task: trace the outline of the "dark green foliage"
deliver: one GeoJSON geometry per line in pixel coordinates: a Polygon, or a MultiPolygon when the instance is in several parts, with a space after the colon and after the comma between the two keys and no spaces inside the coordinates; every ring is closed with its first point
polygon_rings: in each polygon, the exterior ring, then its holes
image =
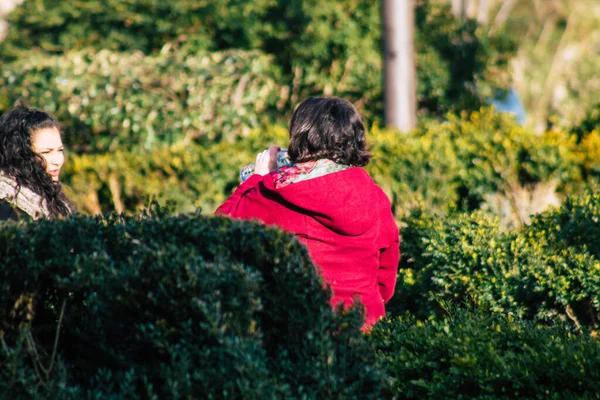
{"type": "MultiPolygon", "coordinates": [[[[0,44],[0,58],[5,62],[29,57],[30,53],[67,54],[75,50],[107,50],[130,53],[140,51],[149,56],[173,47],[184,54],[235,49],[256,50],[273,56],[276,65],[283,73],[282,86],[288,88],[279,102],[285,112],[291,112],[298,102],[309,95],[338,95],[355,102],[369,120],[381,119],[383,112],[381,2],[369,0],[249,0],[205,1],[181,0],[165,2],[146,0],[136,2],[85,0],[27,0],[9,15],[11,26],[6,41],[0,44]]],[[[502,33],[489,34],[472,20],[456,20],[448,6],[421,0],[417,2],[416,21],[416,54],[419,109],[424,113],[440,117],[449,110],[478,108],[485,97],[489,97],[496,87],[505,88],[507,82],[497,75],[506,68],[515,46],[502,33]]],[[[15,98],[8,98],[8,105],[13,103],[15,98]]]]}
{"type": "Polygon", "coordinates": [[[253,223],[233,221],[226,218],[158,215],[142,217],[78,218],[25,225],[3,225],[0,230],[0,329],[2,340],[0,368],[0,392],[7,398],[246,398],[250,399],[305,398],[381,398],[384,394],[384,376],[377,370],[372,353],[359,329],[363,318],[358,310],[334,315],[328,303],[329,297],[304,248],[288,234],[253,223]]]}
{"type": "Polygon", "coordinates": [[[452,311],[448,319],[419,321],[409,315],[378,324],[370,336],[377,349],[379,360],[395,378],[396,396],[405,399],[439,398],[470,399],[588,399],[597,398],[600,387],[600,345],[597,339],[587,335],[574,335],[560,328],[541,327],[509,316],[466,311],[452,311]]]}

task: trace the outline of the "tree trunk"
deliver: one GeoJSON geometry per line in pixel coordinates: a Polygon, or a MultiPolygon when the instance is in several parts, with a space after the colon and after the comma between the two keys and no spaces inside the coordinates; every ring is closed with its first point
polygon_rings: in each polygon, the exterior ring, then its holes
{"type": "Polygon", "coordinates": [[[477,20],[479,24],[485,25],[488,23],[489,19],[489,5],[488,0],[480,0],[478,6],[477,20]]]}
{"type": "Polygon", "coordinates": [[[414,0],[384,0],[383,5],[384,39],[385,69],[384,95],[385,99],[385,115],[386,125],[405,131],[413,129],[416,125],[416,78],[414,52],[414,0]]]}
{"type": "Polygon", "coordinates": [[[452,10],[453,14],[458,18],[463,19],[465,19],[469,4],[469,0],[452,0],[452,10]]]}

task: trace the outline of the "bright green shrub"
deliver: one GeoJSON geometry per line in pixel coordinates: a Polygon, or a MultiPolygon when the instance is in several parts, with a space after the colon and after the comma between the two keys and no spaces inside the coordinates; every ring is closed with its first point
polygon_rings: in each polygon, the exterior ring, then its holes
{"type": "Polygon", "coordinates": [[[422,203],[428,210],[441,213],[457,201],[459,196],[457,179],[458,169],[458,161],[452,147],[447,137],[431,135],[429,131],[404,134],[391,130],[381,130],[374,126],[367,135],[367,139],[370,144],[373,157],[367,168],[372,177],[384,190],[389,195],[397,215],[401,216],[411,208],[422,203]]]}
{"type": "Polygon", "coordinates": [[[368,135],[374,157],[367,169],[391,197],[400,217],[420,202],[429,212],[442,213],[451,205],[471,210],[483,208],[502,218],[503,227],[517,227],[529,221],[529,215],[544,210],[549,205],[557,204],[559,196],[568,191],[581,188],[580,166],[583,152],[593,158],[593,152],[577,147],[574,138],[560,132],[548,132],[540,137],[517,125],[511,117],[495,113],[492,109],[485,109],[460,116],[449,114],[447,122],[440,124],[429,124],[408,134],[403,134],[374,127],[368,135]]]}
{"type": "Polygon", "coordinates": [[[142,209],[154,199],[181,212],[189,212],[199,209],[210,214],[225,200],[230,180],[235,182],[236,176],[229,176],[226,172],[234,172],[238,165],[232,165],[226,155],[215,150],[207,150],[200,146],[162,146],[150,151],[117,151],[113,153],[73,155],[69,156],[64,173],[63,180],[69,189],[68,195],[77,205],[80,211],[89,214],[97,214],[108,211],[129,212],[142,209]]]}
{"type": "Polygon", "coordinates": [[[406,310],[421,318],[443,314],[447,304],[471,305],[488,307],[495,311],[504,312],[522,313],[522,305],[517,303],[514,297],[513,288],[518,283],[520,266],[514,263],[515,258],[511,243],[511,237],[503,232],[498,219],[490,217],[478,212],[471,214],[454,212],[442,218],[436,218],[419,210],[415,210],[412,215],[404,219],[405,227],[400,230],[403,241],[401,248],[403,260],[400,265],[399,277],[394,298],[388,309],[394,315],[406,310]]]}
{"type": "Polygon", "coordinates": [[[3,225],[0,230],[0,392],[6,398],[253,398],[385,398],[384,376],[376,367],[374,355],[359,329],[363,318],[357,310],[334,315],[328,303],[329,296],[310,261],[306,249],[290,235],[255,223],[235,221],[225,218],[153,216],[149,217],[74,218],[62,221],[3,225]]]}
{"type": "Polygon", "coordinates": [[[596,399],[600,388],[600,345],[597,339],[586,335],[573,335],[560,328],[541,327],[509,316],[483,312],[453,311],[449,319],[420,321],[407,316],[377,324],[369,339],[376,347],[380,362],[394,379],[396,397],[408,399],[439,398],[510,399],[596,399]]]}
{"type": "Polygon", "coordinates": [[[180,212],[192,212],[198,209],[207,214],[212,214],[239,183],[239,169],[255,160],[256,154],[272,144],[280,144],[284,146],[287,141],[287,131],[279,127],[274,127],[267,130],[257,130],[250,133],[247,137],[239,138],[232,143],[225,142],[208,147],[192,144],[188,145],[158,146],[150,151],[135,150],[96,154],[68,154],[62,178],[63,183],[67,185],[69,198],[78,206],[79,211],[89,214],[97,214],[110,211],[129,212],[144,209],[153,199],[180,212]]]}
{"type": "Polygon", "coordinates": [[[85,51],[50,57],[43,55],[27,58],[3,67],[0,73],[0,85],[4,90],[5,101],[0,101],[0,111],[8,109],[19,98],[25,99],[32,105],[50,112],[64,125],[64,139],[68,147],[79,152],[92,152],[129,149],[133,146],[148,148],[163,144],[218,141],[246,134],[252,129],[280,118],[278,105],[282,88],[279,82],[280,71],[271,58],[257,51],[249,52],[231,50],[226,52],[187,54],[175,51],[166,51],[154,56],[145,56],[140,53],[118,53],[107,51],[93,52],[85,51]]]}
{"type": "Polygon", "coordinates": [[[449,121],[432,128],[436,136],[447,135],[455,150],[460,166],[459,177],[462,185],[469,190],[470,195],[481,197],[486,194],[501,191],[509,192],[512,185],[526,186],[554,180],[565,181],[577,178],[577,170],[574,140],[567,135],[556,132],[549,132],[539,136],[518,125],[510,115],[497,113],[490,109],[483,110],[460,116],[448,115],[449,121]]]}
{"type": "Polygon", "coordinates": [[[516,124],[510,115],[496,113],[491,109],[482,109],[478,112],[464,113],[460,116],[448,115],[448,122],[436,125],[429,125],[426,135],[435,143],[445,140],[453,148],[446,153],[453,154],[456,160],[455,175],[447,177],[453,181],[458,193],[458,206],[470,210],[482,208],[494,215],[500,216],[504,228],[514,228],[529,223],[530,215],[540,212],[553,205],[557,205],[564,194],[581,188],[580,161],[581,157],[574,138],[562,132],[547,132],[540,136],[516,124]]]}
{"type": "MultiPolygon", "coordinates": [[[[581,185],[579,169],[584,159],[590,172],[593,168],[593,151],[583,147],[589,140],[577,147],[563,134],[551,132],[540,138],[514,124],[511,120],[485,109],[465,117],[451,117],[450,121],[441,125],[433,124],[406,134],[380,129],[375,125],[366,135],[374,157],[366,169],[390,197],[397,216],[401,219],[416,205],[420,204],[431,213],[442,214],[450,207],[476,209],[482,206],[490,213],[502,217],[502,227],[518,226],[528,221],[529,215],[542,210],[549,204],[555,204],[563,190],[578,190],[581,185]]],[[[135,150],[89,155],[71,154],[66,163],[64,180],[72,189],[72,196],[85,212],[136,210],[147,204],[150,197],[171,200],[180,211],[192,211],[199,206],[206,212],[212,212],[238,184],[240,167],[254,161],[257,153],[274,144],[286,147],[289,139],[287,129],[280,126],[269,126],[241,135],[232,135],[229,140],[214,144],[178,144],[170,146],[157,145],[149,151],[135,150]],[[122,207],[115,207],[121,197],[122,207]]]]}

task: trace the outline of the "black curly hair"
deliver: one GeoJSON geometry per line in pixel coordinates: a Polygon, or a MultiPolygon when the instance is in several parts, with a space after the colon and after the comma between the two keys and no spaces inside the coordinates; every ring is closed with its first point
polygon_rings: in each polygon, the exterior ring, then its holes
{"type": "Polygon", "coordinates": [[[13,109],[4,114],[0,118],[0,170],[3,174],[16,180],[18,191],[22,187],[26,187],[41,196],[45,202],[51,217],[69,216],[71,204],[63,193],[62,186],[59,182],[54,182],[46,170],[45,160],[32,150],[32,136],[38,129],[53,128],[60,130],[60,124],[48,113],[28,107],[18,102],[13,109]]]}

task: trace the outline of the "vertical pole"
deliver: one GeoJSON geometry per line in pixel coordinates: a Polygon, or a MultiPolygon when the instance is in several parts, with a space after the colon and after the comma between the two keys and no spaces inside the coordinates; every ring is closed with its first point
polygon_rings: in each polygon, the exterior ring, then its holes
{"type": "Polygon", "coordinates": [[[396,128],[402,131],[408,131],[416,127],[416,79],[414,49],[414,0],[383,0],[384,40],[385,68],[384,96],[385,100],[385,117],[386,125],[396,128]]]}

